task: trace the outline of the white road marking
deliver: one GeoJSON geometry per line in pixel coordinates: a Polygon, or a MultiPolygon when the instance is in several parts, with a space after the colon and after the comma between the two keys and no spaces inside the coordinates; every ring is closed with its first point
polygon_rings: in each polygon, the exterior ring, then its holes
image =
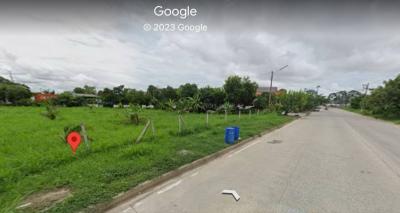
{"type": "Polygon", "coordinates": [[[196,172],[191,175],[189,176],[193,177],[197,175],[198,175],[199,172],[196,172]]]}
{"type": "Polygon", "coordinates": [[[183,180],[180,180],[176,182],[172,184],[171,184],[168,186],[158,191],[157,194],[161,194],[179,185],[182,181],[183,180]]]}
{"type": "Polygon", "coordinates": [[[122,213],[126,213],[134,209],[130,208],[132,207],[128,207],[128,208],[122,211],[122,213]]]}
{"type": "Polygon", "coordinates": [[[236,201],[237,201],[241,198],[240,197],[236,191],[234,190],[224,190],[223,189],[222,194],[232,194],[236,201]]]}
{"type": "Polygon", "coordinates": [[[255,142],[246,146],[239,150],[227,156],[227,158],[229,158],[236,154],[237,154],[246,149],[250,147],[259,143],[261,141],[256,141],[258,142],[255,142]]]}
{"type": "Polygon", "coordinates": [[[141,205],[142,203],[143,202],[138,202],[134,204],[134,207],[137,207],[141,205]]]}

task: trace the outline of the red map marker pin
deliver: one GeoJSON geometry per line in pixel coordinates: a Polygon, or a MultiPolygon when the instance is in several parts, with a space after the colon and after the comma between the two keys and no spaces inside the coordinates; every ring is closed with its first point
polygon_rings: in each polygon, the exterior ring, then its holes
{"type": "Polygon", "coordinates": [[[74,131],[73,131],[69,133],[67,137],[67,141],[69,144],[73,152],[74,155],[81,141],[81,137],[79,133],[74,131]]]}

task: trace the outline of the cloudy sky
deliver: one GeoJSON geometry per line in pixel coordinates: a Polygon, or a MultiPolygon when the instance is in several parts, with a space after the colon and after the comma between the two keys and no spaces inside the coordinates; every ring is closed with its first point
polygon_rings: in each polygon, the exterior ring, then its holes
{"type": "Polygon", "coordinates": [[[0,75],[8,79],[11,71],[15,81],[28,84],[33,91],[47,89],[59,91],[70,90],[77,86],[93,85],[99,88],[118,86],[122,84],[131,88],[146,89],[149,84],[164,87],[168,85],[176,87],[186,82],[195,83],[201,86],[221,86],[226,77],[233,74],[249,76],[261,86],[269,85],[270,71],[285,65],[290,67],[276,73],[274,82],[275,86],[292,89],[314,88],[319,84],[324,94],[344,89],[362,90],[362,84],[368,82],[374,87],[381,84],[383,80],[395,77],[400,71],[400,4],[393,1],[292,1],[285,0],[269,1],[239,1],[235,0],[215,1],[173,0],[143,1],[118,1],[34,1],[30,2],[14,1],[0,3],[0,75]],[[143,30],[143,24],[166,24],[207,25],[207,32],[156,32],[143,30]],[[159,17],[154,15],[153,8],[159,4],[166,8],[196,8],[198,15],[184,19],[177,17],[159,17]]]}

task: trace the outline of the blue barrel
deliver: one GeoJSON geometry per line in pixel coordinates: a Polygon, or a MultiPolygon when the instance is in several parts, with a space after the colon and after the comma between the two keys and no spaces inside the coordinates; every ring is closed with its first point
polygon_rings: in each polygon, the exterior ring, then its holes
{"type": "Polygon", "coordinates": [[[235,141],[235,129],[231,127],[229,127],[225,129],[225,142],[228,144],[233,144],[235,141]]]}
{"type": "Polygon", "coordinates": [[[238,126],[234,126],[231,128],[234,128],[234,139],[237,140],[239,139],[240,135],[240,128],[238,126]]]}

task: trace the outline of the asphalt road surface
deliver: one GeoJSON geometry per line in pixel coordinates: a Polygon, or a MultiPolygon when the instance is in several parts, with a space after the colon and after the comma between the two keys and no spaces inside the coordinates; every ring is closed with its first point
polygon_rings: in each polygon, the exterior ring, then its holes
{"type": "Polygon", "coordinates": [[[280,129],[257,139],[205,165],[172,180],[109,211],[112,212],[122,212],[145,213],[160,212],[164,213],[195,212],[215,212],[219,213],[228,212],[279,212],[292,213],[315,212],[358,212],[362,213],[371,212],[383,213],[390,212],[400,212],[400,127],[390,123],[366,117],[337,109],[329,109],[328,111],[314,112],[310,116],[299,119],[280,129]],[[220,194],[224,190],[235,190],[240,196],[240,200],[236,202],[232,195],[220,194]]]}

